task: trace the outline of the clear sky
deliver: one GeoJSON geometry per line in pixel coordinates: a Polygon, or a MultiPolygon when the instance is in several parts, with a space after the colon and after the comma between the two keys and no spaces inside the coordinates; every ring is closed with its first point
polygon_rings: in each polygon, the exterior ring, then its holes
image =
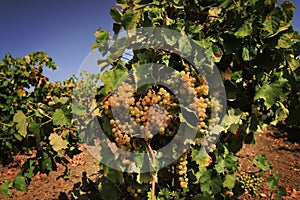
{"type": "MultiPolygon", "coordinates": [[[[0,55],[1,59],[8,51],[15,57],[22,57],[31,52],[36,51],[44,51],[50,55],[59,67],[54,73],[48,70],[44,71],[51,81],[62,80],[66,79],[73,74],[76,74],[81,64],[90,51],[91,45],[95,40],[94,33],[99,27],[111,31],[113,22],[109,14],[111,6],[115,5],[115,0],[0,0],[0,55]]],[[[292,0],[297,7],[293,24],[296,30],[300,31],[300,0],[292,0]]]]}
{"type": "Polygon", "coordinates": [[[111,6],[115,5],[115,0],[0,0],[0,55],[1,59],[8,51],[15,57],[22,57],[31,52],[36,51],[43,51],[49,54],[60,68],[54,72],[48,70],[44,71],[51,81],[63,80],[76,73],[85,58],[91,49],[91,45],[95,40],[94,33],[100,26],[106,30],[111,30],[113,22],[109,14],[111,6]]]}

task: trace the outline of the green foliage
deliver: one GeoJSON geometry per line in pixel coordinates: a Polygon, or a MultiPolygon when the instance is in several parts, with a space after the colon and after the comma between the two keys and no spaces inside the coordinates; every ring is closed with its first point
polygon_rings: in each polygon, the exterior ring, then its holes
{"type": "MultiPolygon", "coordinates": [[[[136,28],[154,26],[167,28],[181,32],[185,35],[178,41],[172,36],[164,35],[163,40],[169,45],[176,45],[184,57],[192,54],[192,48],[187,39],[189,37],[205,49],[207,54],[215,63],[221,72],[226,90],[228,105],[227,115],[224,119],[224,130],[221,139],[216,148],[212,148],[208,154],[204,154],[197,145],[192,145],[187,154],[187,172],[188,188],[181,188],[176,179],[176,163],[158,171],[155,183],[155,194],[157,199],[231,199],[239,184],[237,158],[233,155],[240,150],[245,142],[249,143],[254,142],[254,132],[265,129],[270,124],[275,125],[280,122],[285,121],[292,126],[300,124],[296,114],[299,110],[299,86],[299,56],[300,52],[299,35],[293,28],[291,24],[295,7],[291,2],[287,1],[278,6],[276,0],[250,1],[213,0],[209,1],[199,0],[148,1],[141,0],[125,1],[116,1],[122,9],[112,8],[110,13],[115,21],[113,25],[114,37],[122,30],[128,30],[136,28]]],[[[107,48],[104,54],[108,53],[108,59],[98,61],[103,70],[111,64],[112,68],[105,72],[101,78],[105,85],[98,93],[97,99],[101,101],[113,91],[120,78],[127,73],[125,68],[130,69],[145,63],[162,63],[179,71],[189,65],[181,58],[176,57],[171,53],[155,49],[147,50],[134,50],[132,59],[126,65],[121,59],[124,50],[124,46],[116,44],[118,51],[107,48]],[[108,79],[112,77],[112,82],[108,79]]],[[[130,187],[129,193],[136,198],[152,198],[153,189],[140,179],[141,175],[121,174],[109,170],[104,176],[118,178],[122,177],[122,181],[114,185],[119,188],[130,187]],[[142,189],[142,194],[136,194],[137,189],[142,189]]],[[[107,115],[109,104],[99,114],[104,132],[113,140],[114,136],[107,115]]],[[[272,166],[264,156],[256,156],[253,162],[262,172],[270,169],[272,166]]],[[[259,176],[253,178],[260,183],[249,187],[245,185],[251,193],[256,193],[262,180],[259,176]]],[[[138,94],[142,96],[152,87],[148,85],[138,89],[138,94]]],[[[180,120],[185,120],[181,113],[173,108],[169,110],[180,115],[180,120]]],[[[272,175],[269,179],[270,187],[274,185],[272,175]]],[[[136,73],[133,77],[138,81],[140,75],[136,73]]],[[[278,188],[278,197],[283,194],[278,188]]],[[[158,140],[163,143],[165,137],[158,140]]],[[[126,192],[121,196],[127,196],[126,192]]],[[[102,44],[96,42],[100,47],[102,44]]],[[[103,47],[98,50],[103,51],[103,47]]]]}
{"type": "Polygon", "coordinates": [[[10,189],[10,182],[8,181],[4,181],[6,182],[3,182],[0,188],[0,194],[4,194],[6,197],[10,197],[11,196],[10,189]]]}
{"type": "MultiPolygon", "coordinates": [[[[183,57],[193,55],[192,46],[187,38],[192,38],[194,42],[204,48],[206,52],[221,72],[226,90],[228,105],[227,114],[224,120],[225,127],[218,127],[224,132],[218,144],[208,146],[208,152],[204,154],[201,139],[207,132],[210,122],[204,117],[195,139],[181,141],[191,144],[185,154],[173,163],[162,169],[149,173],[125,173],[101,165],[103,176],[94,182],[83,173],[82,183],[76,185],[71,193],[75,199],[153,199],[152,194],[158,199],[234,199],[238,182],[247,182],[243,188],[255,193],[258,187],[250,181],[260,177],[239,178],[238,158],[234,154],[242,148],[243,142],[254,142],[253,133],[271,124],[275,125],[284,120],[290,126],[299,125],[300,94],[299,73],[300,36],[293,28],[291,24],[295,7],[289,0],[278,6],[275,0],[248,1],[240,0],[193,0],[152,1],[144,0],[116,0],[121,9],[112,8],[110,14],[115,21],[113,25],[114,37],[122,30],[127,30],[143,27],[163,27],[182,32],[183,36],[178,40],[171,35],[164,35],[164,40],[168,45],[177,46],[183,57]]],[[[201,114],[205,115],[211,112],[212,99],[208,98],[209,88],[201,80],[192,70],[192,66],[179,56],[159,49],[141,49],[133,51],[133,57],[126,63],[121,59],[128,40],[122,40],[112,45],[107,43],[110,33],[99,28],[95,34],[96,40],[92,47],[108,57],[99,61],[100,71],[111,68],[103,73],[101,77],[83,72],[82,76],[89,77],[75,83],[74,78],[58,83],[50,83],[43,73],[43,66],[56,70],[56,66],[48,55],[42,52],[31,53],[23,58],[14,58],[8,53],[0,63],[0,119],[0,157],[2,162],[6,163],[13,154],[36,151],[36,156],[28,159],[22,167],[22,170],[11,184],[7,182],[2,183],[0,192],[9,197],[9,188],[13,186],[19,190],[26,191],[32,177],[38,173],[48,173],[52,170],[56,170],[56,163],[66,164],[65,154],[72,158],[79,140],[75,131],[77,127],[81,132],[79,137],[89,142],[92,138],[86,132],[96,124],[90,119],[80,121],[75,125],[71,115],[83,117],[89,113],[95,119],[100,119],[100,125],[107,136],[123,148],[138,151],[152,150],[149,146],[155,147],[154,151],[169,142],[174,132],[167,123],[158,136],[149,135],[146,141],[132,137],[128,137],[127,133],[115,134],[113,129],[116,122],[111,120],[109,109],[110,103],[108,99],[122,78],[130,75],[137,85],[142,77],[136,70],[137,66],[147,63],[163,64],[176,70],[190,73],[190,79],[195,78],[194,85],[203,88],[196,94],[207,102],[207,110],[201,114]],[[75,85],[82,89],[83,93],[78,94],[71,91],[75,85]],[[98,92],[96,99],[90,98],[91,93],[96,88],[98,92]],[[99,79],[105,84],[99,88],[96,83],[99,79]],[[71,101],[73,97],[78,103],[72,108],[71,101]],[[133,74],[129,74],[128,70],[134,70],[133,74]],[[98,108],[93,111],[85,108],[98,108]]],[[[179,122],[183,122],[185,128],[183,133],[188,134],[194,127],[192,120],[186,118],[187,114],[195,118],[192,111],[180,104],[167,110],[172,118],[173,130],[179,122]]],[[[154,99],[160,88],[157,84],[142,86],[135,95],[133,105],[145,98],[147,91],[154,99]]],[[[268,179],[268,188],[276,192],[275,198],[279,200],[284,191],[278,184],[278,175],[274,172],[268,179]]],[[[253,162],[261,171],[270,170],[271,164],[262,156],[256,156],[253,162]]],[[[112,155],[108,158],[110,162],[116,162],[118,156],[111,145],[111,149],[102,149],[100,153],[112,155]]],[[[160,69],[156,71],[149,65],[150,74],[155,78],[160,69]]],[[[159,162],[164,162],[162,154],[151,158],[159,162]]],[[[144,164],[147,157],[136,158],[139,163],[144,164]]],[[[157,167],[153,161],[149,166],[144,166],[153,169],[157,167]]],[[[135,169],[125,158],[124,163],[135,169]]],[[[178,150],[172,149],[172,154],[176,155],[178,150]]],[[[196,59],[195,63],[202,65],[201,61],[196,59]]],[[[162,97],[173,95],[167,92],[162,97]]],[[[141,117],[134,114],[135,120],[141,117]]]]}
{"type": "Polygon", "coordinates": [[[266,160],[265,156],[258,155],[254,158],[253,163],[253,164],[262,170],[265,171],[271,168],[272,168],[272,164],[268,161],[266,160]]]}
{"type": "Polygon", "coordinates": [[[71,122],[71,107],[72,89],[74,85],[73,77],[63,82],[51,83],[43,73],[43,68],[47,67],[54,70],[56,66],[50,57],[46,54],[41,52],[27,54],[24,58],[13,58],[9,53],[4,57],[0,63],[0,90],[1,88],[0,103],[1,110],[0,117],[0,161],[4,164],[8,164],[11,160],[12,156],[20,153],[27,154],[35,152],[36,156],[29,158],[22,166],[22,170],[11,184],[3,183],[2,190],[8,197],[9,194],[7,189],[13,187],[19,190],[26,191],[29,183],[34,176],[39,173],[48,173],[53,170],[56,170],[56,163],[60,163],[64,165],[68,162],[65,156],[72,157],[75,152],[79,140],[75,131],[75,127],[71,122]]]}

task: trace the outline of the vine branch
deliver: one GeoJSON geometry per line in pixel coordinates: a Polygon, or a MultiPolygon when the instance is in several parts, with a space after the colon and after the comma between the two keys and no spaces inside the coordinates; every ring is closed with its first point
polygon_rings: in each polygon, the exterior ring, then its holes
{"type": "MultiPolygon", "coordinates": [[[[147,140],[146,142],[145,140],[148,149],[150,153],[152,160],[152,165],[155,166],[156,164],[156,156],[152,149],[151,145],[150,144],[149,140],[147,140]]],[[[151,194],[151,199],[154,200],[155,200],[155,183],[156,181],[155,174],[152,173],[151,175],[152,177],[151,183],[152,187],[151,194]]]]}
{"type": "Polygon", "coordinates": [[[111,92],[98,104],[97,105],[97,106],[90,111],[86,116],[84,119],[85,122],[89,116],[92,116],[90,115],[102,105],[100,104],[102,104],[112,95],[113,91],[111,92]]]}

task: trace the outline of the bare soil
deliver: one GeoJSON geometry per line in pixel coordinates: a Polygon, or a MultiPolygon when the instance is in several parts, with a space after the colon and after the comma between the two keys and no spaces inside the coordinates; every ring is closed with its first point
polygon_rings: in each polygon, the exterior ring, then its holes
{"type": "MultiPolygon", "coordinates": [[[[287,195],[282,199],[300,199],[300,130],[298,129],[293,129],[285,130],[278,128],[269,128],[267,131],[258,133],[255,134],[256,144],[244,144],[242,150],[237,153],[239,160],[240,166],[243,171],[250,172],[255,172],[259,169],[253,166],[253,160],[256,155],[262,155],[266,156],[267,160],[272,163],[273,167],[268,173],[266,173],[264,178],[266,179],[269,174],[274,172],[278,172],[279,176],[279,184],[286,188],[287,195]]],[[[266,186],[266,182],[264,182],[261,190],[257,196],[252,196],[245,194],[241,196],[241,199],[270,199],[271,193],[266,186]]]]}
{"type": "MultiPolygon", "coordinates": [[[[280,184],[286,188],[287,194],[283,199],[300,199],[300,133],[299,129],[283,130],[279,128],[271,128],[267,131],[255,134],[256,144],[245,144],[242,149],[237,155],[240,159],[240,165],[243,171],[254,172],[258,170],[252,164],[253,159],[257,154],[265,155],[268,160],[273,164],[272,172],[278,171],[280,178],[280,184]]],[[[7,198],[3,195],[0,195],[0,199],[31,200],[56,199],[63,200],[72,199],[70,192],[74,187],[75,184],[81,182],[82,173],[85,171],[90,179],[95,180],[101,176],[97,159],[89,153],[86,149],[82,147],[83,152],[70,160],[69,166],[70,170],[70,177],[68,181],[58,177],[63,175],[65,167],[61,165],[58,165],[58,170],[50,173],[49,175],[40,174],[34,177],[29,187],[27,192],[21,192],[13,189],[11,192],[11,198],[7,198]]],[[[14,163],[8,166],[0,166],[0,182],[7,180],[13,180],[16,175],[20,170],[20,166],[26,158],[26,156],[15,156],[14,163]]],[[[246,194],[241,195],[239,199],[269,199],[270,193],[264,183],[262,188],[257,196],[253,196],[246,194]]]]}

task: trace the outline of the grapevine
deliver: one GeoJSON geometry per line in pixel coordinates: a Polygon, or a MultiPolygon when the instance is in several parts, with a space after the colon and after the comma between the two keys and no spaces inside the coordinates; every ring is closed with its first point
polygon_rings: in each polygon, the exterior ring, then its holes
{"type": "MultiPolygon", "coordinates": [[[[14,181],[1,183],[5,188],[14,187],[19,190],[26,191],[33,176],[39,173],[49,173],[56,168],[56,162],[65,165],[69,162],[65,156],[71,157],[78,152],[77,145],[81,141],[89,144],[95,142],[99,148],[99,154],[102,177],[95,182],[90,182],[99,197],[106,199],[236,199],[236,189],[241,186],[244,192],[256,194],[263,179],[259,176],[241,175],[236,154],[241,149],[244,143],[254,141],[253,133],[268,126],[283,123],[290,127],[300,125],[299,112],[299,80],[299,35],[292,27],[294,5],[288,1],[284,2],[279,6],[274,0],[248,1],[215,0],[209,1],[199,0],[195,1],[185,0],[157,1],[139,0],[117,0],[118,8],[114,7],[110,11],[114,21],[112,38],[109,33],[99,28],[94,35],[98,38],[91,48],[99,51],[102,55],[97,62],[101,68],[101,73],[93,74],[82,72],[83,80],[73,77],[62,82],[51,83],[43,73],[44,66],[53,69],[57,67],[48,55],[42,52],[31,53],[22,58],[14,58],[8,53],[0,63],[1,110],[0,135],[0,158],[3,163],[9,163],[13,154],[36,152],[36,155],[27,160],[14,181]],[[180,37],[176,39],[176,34],[162,34],[157,38],[154,32],[142,37],[138,34],[140,28],[146,27],[162,28],[180,33],[180,37]],[[175,143],[167,156],[159,153],[160,149],[170,144],[174,139],[175,143]],[[224,85],[226,90],[226,98],[214,90],[224,85]],[[128,37],[116,40],[122,31],[126,31],[128,37]],[[200,46],[205,50],[205,59],[202,53],[193,49],[200,46]],[[221,79],[213,82],[211,78],[215,74],[221,75],[221,79]],[[138,44],[146,41],[143,45],[154,42],[150,49],[138,44]],[[132,153],[139,153],[143,156],[132,158],[132,153]],[[143,79],[158,81],[143,84],[143,79]],[[131,37],[135,29],[138,37],[131,37]],[[215,66],[218,70],[208,73],[215,66]],[[170,73],[165,73],[164,69],[171,69],[170,73]],[[138,70],[140,66],[144,66],[143,70],[138,70]],[[191,131],[197,134],[192,136],[191,131]],[[103,85],[98,84],[99,79],[103,85]]],[[[270,190],[278,191],[277,198],[284,194],[283,190],[278,184],[278,174],[273,173],[267,179],[267,185],[270,190]]],[[[257,156],[253,162],[260,170],[261,174],[272,167],[263,156],[257,156]]],[[[82,188],[88,195],[87,178],[85,173],[82,188]]],[[[71,194],[76,198],[80,191],[71,194]]]]}

